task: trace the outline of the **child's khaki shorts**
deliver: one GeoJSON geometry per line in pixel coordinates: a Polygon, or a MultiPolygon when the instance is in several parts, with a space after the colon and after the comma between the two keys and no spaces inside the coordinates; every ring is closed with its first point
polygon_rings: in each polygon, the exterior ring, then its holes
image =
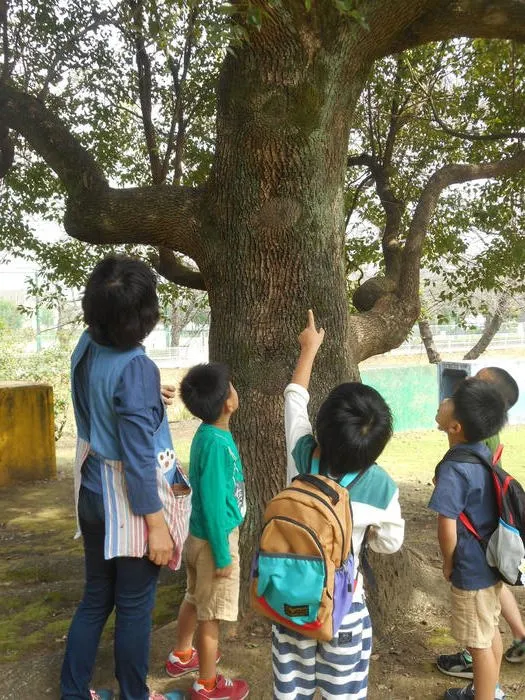
{"type": "Polygon", "coordinates": [[[500,598],[502,583],[500,582],[491,587],[478,590],[465,590],[451,587],[452,603],[452,616],[451,631],[454,638],[463,646],[478,649],[490,648],[498,625],[501,609],[500,598]]]}
{"type": "Polygon", "coordinates": [[[197,608],[197,620],[213,620],[236,621],[238,616],[238,605],[240,578],[239,551],[239,531],[237,527],[229,534],[229,542],[232,561],[232,571],[229,577],[215,577],[216,567],[211,549],[208,541],[195,537],[190,534],[186,542],[183,555],[186,567],[187,577],[187,587],[185,599],[197,608]]]}

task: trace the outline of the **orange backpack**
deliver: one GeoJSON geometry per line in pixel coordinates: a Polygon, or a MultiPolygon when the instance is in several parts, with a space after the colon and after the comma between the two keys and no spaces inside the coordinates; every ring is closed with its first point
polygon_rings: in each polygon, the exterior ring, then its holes
{"type": "Polygon", "coordinates": [[[257,612],[307,637],[328,641],[336,635],[344,616],[350,608],[354,585],[354,559],[352,547],[352,516],[348,491],[346,487],[355,475],[347,475],[338,482],[326,476],[302,473],[268,503],[264,516],[264,525],[252,567],[251,588],[251,605],[257,612]]]}

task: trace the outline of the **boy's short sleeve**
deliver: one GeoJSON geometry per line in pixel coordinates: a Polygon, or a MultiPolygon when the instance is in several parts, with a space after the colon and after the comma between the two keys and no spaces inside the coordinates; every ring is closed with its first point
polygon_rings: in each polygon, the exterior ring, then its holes
{"type": "Polygon", "coordinates": [[[297,441],[293,450],[292,451],[292,456],[296,469],[300,474],[309,473],[310,471],[312,454],[317,445],[315,440],[312,435],[304,435],[297,441]]]}
{"type": "Polygon", "coordinates": [[[464,510],[466,505],[469,487],[468,483],[465,477],[456,469],[454,464],[445,462],[441,465],[437,482],[428,507],[432,510],[445,517],[453,519],[457,519],[464,510]]]}

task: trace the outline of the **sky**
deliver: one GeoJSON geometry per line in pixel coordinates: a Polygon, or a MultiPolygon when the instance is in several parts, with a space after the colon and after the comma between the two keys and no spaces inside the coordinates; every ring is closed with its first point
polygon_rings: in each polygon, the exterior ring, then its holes
{"type": "MultiPolygon", "coordinates": [[[[36,272],[37,266],[27,261],[17,258],[11,258],[9,262],[0,263],[0,297],[3,291],[8,291],[24,289],[25,283],[25,279],[36,272]]],[[[47,242],[55,241],[63,235],[63,230],[58,224],[47,221],[39,220],[33,222],[34,231],[38,231],[38,237],[47,242]]]]}

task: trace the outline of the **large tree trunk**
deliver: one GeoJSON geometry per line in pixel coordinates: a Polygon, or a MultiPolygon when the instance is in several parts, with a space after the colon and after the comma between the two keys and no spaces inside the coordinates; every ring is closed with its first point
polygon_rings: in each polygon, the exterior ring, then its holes
{"type": "Polygon", "coordinates": [[[252,46],[239,60],[228,59],[221,84],[217,160],[212,179],[215,241],[213,252],[198,261],[208,289],[211,311],[210,358],[226,360],[232,368],[234,380],[242,400],[233,425],[246,469],[249,514],[242,535],[245,578],[265,502],[284,486],[285,464],[282,395],[298,354],[297,335],[305,324],[307,308],[312,308],[327,334],[315,368],[311,386],[314,404],[339,381],[358,377],[356,345],[349,332],[343,248],[344,244],[342,199],[349,112],[360,91],[367,70],[356,62],[354,81],[341,84],[348,48],[321,53],[310,64],[306,48],[294,44],[283,36],[282,53],[265,55],[264,46],[260,47],[257,62],[250,55],[256,48],[252,46]],[[287,124],[275,131],[275,114],[286,114],[287,124]]]}

